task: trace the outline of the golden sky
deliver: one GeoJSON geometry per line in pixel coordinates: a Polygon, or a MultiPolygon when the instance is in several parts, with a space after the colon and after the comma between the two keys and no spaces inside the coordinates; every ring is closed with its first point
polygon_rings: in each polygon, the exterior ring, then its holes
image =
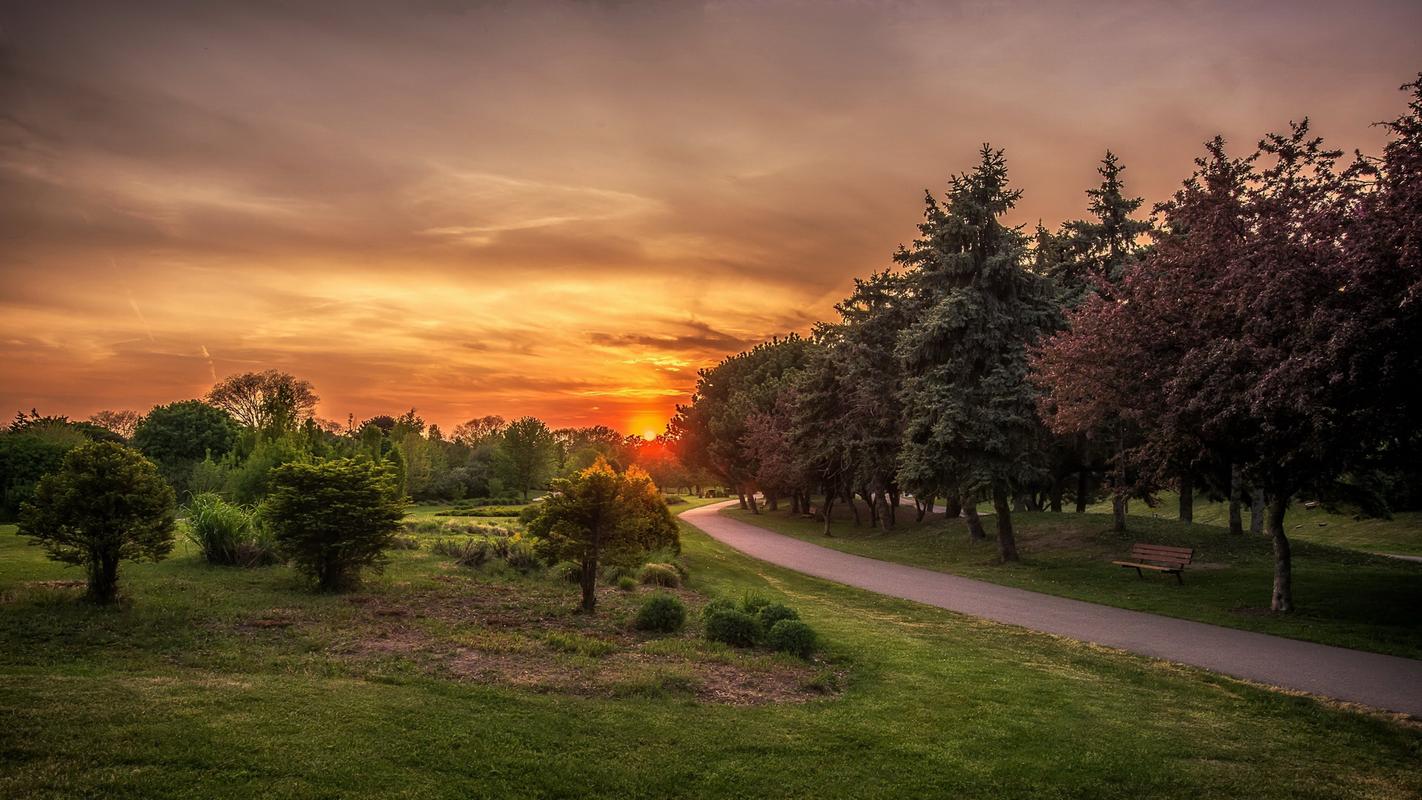
{"type": "Polygon", "coordinates": [[[1132,189],[1156,202],[1187,174],[1201,142],[1218,131],[1241,148],[1307,114],[1334,146],[1377,152],[1382,135],[1367,123],[1399,114],[1404,98],[1394,89],[1422,68],[1422,3],[1049,3],[387,3],[0,2],[0,413],[30,408],[82,417],[102,408],[134,408],[201,395],[218,375],[274,367],[313,381],[323,417],[341,420],[413,408],[447,428],[476,414],[537,415],[556,425],[608,424],[630,433],[659,428],[703,367],[749,343],[824,319],[855,277],[886,266],[895,247],[913,236],[924,192],[971,165],[981,141],[1005,147],[1015,184],[1027,191],[1014,220],[1031,225],[1082,215],[1097,160],[1108,146],[1122,157],[1132,189]]]}

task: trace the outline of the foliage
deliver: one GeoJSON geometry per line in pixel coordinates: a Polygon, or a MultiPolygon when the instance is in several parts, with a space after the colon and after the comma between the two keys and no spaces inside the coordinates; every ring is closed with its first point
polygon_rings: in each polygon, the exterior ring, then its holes
{"type": "Polygon", "coordinates": [[[65,455],[59,470],[40,478],[32,499],[22,506],[19,533],[41,543],[51,559],[87,568],[89,599],[101,604],[116,599],[119,562],[126,560],[161,560],[172,550],[175,525],[174,492],[162,479],[155,465],[135,450],[111,442],[91,442],[75,448],[65,455]]]}
{"type": "Polygon", "coordinates": [[[487,537],[470,537],[465,539],[441,539],[436,541],[431,548],[433,552],[452,558],[458,565],[466,567],[477,568],[488,562],[495,554],[491,539],[487,537]]]}
{"type": "Polygon", "coordinates": [[[725,598],[713,598],[704,605],[701,612],[703,619],[709,619],[711,616],[719,611],[730,610],[737,610],[738,608],[735,602],[725,598]]]}
{"type": "Polygon", "coordinates": [[[634,577],[625,575],[618,578],[615,583],[618,589],[625,592],[630,592],[635,590],[639,585],[637,581],[634,577]]]}
{"type": "Polygon", "coordinates": [[[578,585],[581,581],[581,565],[576,562],[570,561],[560,561],[552,566],[549,571],[556,581],[578,585]]]}
{"type": "Polygon", "coordinates": [[[773,649],[795,655],[803,659],[809,658],[818,647],[818,637],[813,628],[798,619],[789,618],[780,620],[768,629],[765,642],[773,649]]]}
{"type": "Polygon", "coordinates": [[[646,585],[652,585],[669,588],[677,588],[681,582],[681,577],[672,565],[666,564],[648,563],[639,570],[637,578],[640,583],[646,585]]]}
{"type": "Polygon", "coordinates": [[[302,573],[313,579],[320,590],[331,591],[349,587],[358,581],[362,568],[380,568],[403,514],[403,498],[399,495],[391,469],[365,459],[342,458],[310,463],[288,463],[275,470],[264,514],[280,547],[302,573]]]}
{"type": "Polygon", "coordinates": [[[188,490],[190,478],[195,466],[207,458],[220,459],[236,447],[238,431],[230,415],[224,411],[197,400],[185,400],[155,407],[136,426],[131,441],[133,446],[158,465],[165,478],[180,492],[188,490]]]}
{"type": "Polygon", "coordinates": [[[521,492],[526,502],[530,490],[542,486],[552,474],[556,457],[556,445],[552,433],[542,421],[532,417],[524,417],[511,423],[503,429],[497,452],[501,471],[509,486],[521,492]]]}
{"type": "Polygon", "coordinates": [[[763,627],[768,631],[778,622],[784,620],[799,620],[799,614],[793,609],[781,603],[770,603],[760,608],[756,613],[763,627]]]}
{"type": "Polygon", "coordinates": [[[705,618],[705,635],[708,640],[722,643],[737,647],[751,647],[758,643],[764,632],[757,618],[746,612],[732,609],[717,609],[705,618]]]}
{"type": "Polygon", "coordinates": [[[226,502],[214,493],[200,493],[192,497],[183,510],[187,536],[201,551],[205,560],[212,564],[251,567],[271,564],[279,561],[274,540],[261,524],[257,510],[226,502]]]}
{"type": "Polygon", "coordinates": [[[673,595],[666,593],[656,593],[647,598],[640,607],[635,618],[634,627],[639,630],[666,633],[673,633],[682,629],[686,619],[686,610],[682,601],[673,595]]]}
{"type": "Polygon", "coordinates": [[[555,482],[553,492],[537,504],[537,512],[527,524],[529,532],[540,541],[540,548],[549,559],[578,561],[582,568],[582,608],[590,613],[595,607],[595,586],[600,563],[630,564],[646,553],[665,547],[679,548],[677,529],[657,488],[645,472],[634,466],[621,473],[616,472],[605,460],[600,460],[571,479],[561,479],[555,482]]]}
{"type": "Polygon", "coordinates": [[[132,437],[143,416],[136,411],[128,410],[112,410],[106,409],[97,412],[90,417],[88,422],[110,431],[126,440],[132,437]]]}
{"type": "Polygon", "coordinates": [[[87,442],[87,437],[77,429],[65,424],[28,427],[18,432],[0,432],[0,519],[11,520],[16,518],[23,503],[32,498],[37,484],[42,477],[59,469],[66,454],[72,449],[87,442]]]}
{"type": "Polygon", "coordinates": [[[208,403],[229,413],[239,424],[254,430],[277,431],[293,430],[299,425],[313,416],[318,398],[309,382],[275,369],[229,376],[215,384],[206,397],[208,403]]]}

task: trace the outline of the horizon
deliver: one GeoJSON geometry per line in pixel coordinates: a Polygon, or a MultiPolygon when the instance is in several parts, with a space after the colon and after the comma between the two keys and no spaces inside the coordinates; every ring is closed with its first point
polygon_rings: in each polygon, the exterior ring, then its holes
{"type": "Polygon", "coordinates": [[[555,427],[603,424],[633,436],[659,432],[702,368],[770,336],[805,331],[916,233],[924,189],[941,196],[949,176],[971,168],[982,141],[1005,148],[1013,185],[1025,193],[1009,222],[1050,227],[1083,215],[1099,159],[1109,147],[1123,159],[1128,190],[1151,206],[1179,186],[1208,137],[1222,133],[1236,153],[1306,115],[1331,147],[1377,154],[1385,136],[1371,123],[1397,116],[1405,102],[1396,87],[1415,76],[1422,7],[1371,2],[1368,13],[1338,14],[1323,6],[1265,2],[1225,14],[1226,4],[1119,6],[1089,14],[1006,3],[805,8],[791,4],[630,7],[574,6],[366,8],[344,14],[215,6],[49,8],[6,4],[0,20],[0,93],[9,109],[0,143],[4,292],[0,299],[0,412],[35,409],[80,420],[101,409],[135,409],[202,395],[217,380],[234,373],[275,368],[310,381],[321,398],[317,416],[340,421],[414,409],[445,430],[482,414],[541,417],[555,427]]]}

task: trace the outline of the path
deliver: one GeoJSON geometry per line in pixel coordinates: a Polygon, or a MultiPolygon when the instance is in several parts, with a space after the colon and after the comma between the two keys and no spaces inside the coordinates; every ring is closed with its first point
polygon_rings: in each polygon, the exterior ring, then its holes
{"type": "Polygon", "coordinates": [[[729,503],[721,503],[684,511],[679,517],[720,541],[755,558],[824,579],[965,614],[1198,667],[1252,681],[1422,717],[1422,661],[1335,647],[1073,600],[845,553],[779,534],[717,513],[729,503]]]}

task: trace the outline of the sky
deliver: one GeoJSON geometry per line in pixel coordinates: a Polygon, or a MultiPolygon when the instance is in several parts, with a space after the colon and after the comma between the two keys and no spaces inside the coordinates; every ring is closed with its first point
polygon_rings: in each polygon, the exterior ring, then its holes
{"type": "Polygon", "coordinates": [[[32,408],[74,417],[201,396],[220,376],[275,367],[313,382],[320,416],[341,421],[414,408],[446,429],[475,415],[536,416],[556,426],[606,424],[628,433],[659,432],[702,368],[755,342],[827,319],[856,277],[882,268],[915,233],[926,190],[941,194],[949,176],[972,167],[981,142],[1005,148],[1013,184],[1025,192],[1010,221],[1051,226],[1083,214],[1096,163],[1109,146],[1124,161],[1128,188],[1156,203],[1186,178],[1203,141],[1219,132],[1239,151],[1306,114],[1333,146],[1377,153],[1384,139],[1371,123],[1402,112],[1400,85],[1422,70],[1422,4],[1414,2],[822,3],[101,2],[0,0],[0,413],[32,408]]]}

